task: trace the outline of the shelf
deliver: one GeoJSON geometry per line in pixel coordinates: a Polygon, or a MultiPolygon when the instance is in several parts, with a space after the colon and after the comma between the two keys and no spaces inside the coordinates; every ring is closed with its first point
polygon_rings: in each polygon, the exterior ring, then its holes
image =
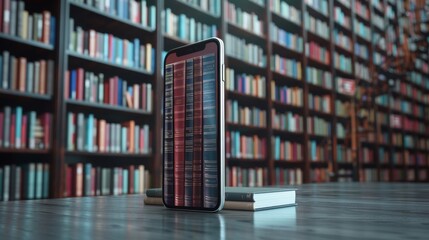
{"type": "Polygon", "coordinates": [[[283,139],[293,139],[294,141],[301,140],[304,138],[304,133],[302,132],[291,132],[286,130],[276,129],[274,128],[272,129],[273,135],[281,137],[283,139]]]}
{"type": "Polygon", "coordinates": [[[341,169],[353,169],[354,167],[353,163],[351,162],[337,162],[338,167],[341,169]]]}
{"type": "Polygon", "coordinates": [[[190,44],[190,42],[185,40],[183,40],[177,37],[178,36],[173,36],[165,34],[163,34],[164,42],[164,50],[168,51],[175,48],[180,47],[185,45],[190,44]]]}
{"type": "Polygon", "coordinates": [[[364,24],[368,25],[370,24],[369,19],[367,19],[364,17],[356,13],[354,14],[356,18],[358,18],[359,21],[364,23],[364,24]]]}
{"type": "Polygon", "coordinates": [[[332,113],[328,113],[316,110],[310,109],[309,110],[310,116],[315,116],[323,118],[326,120],[332,120],[333,115],[332,113]]]}
{"type": "Polygon", "coordinates": [[[341,76],[345,76],[351,79],[354,79],[354,76],[352,72],[348,73],[350,72],[346,72],[342,70],[337,68],[338,67],[334,67],[336,74],[340,74],[341,76]]]}
{"type": "Polygon", "coordinates": [[[10,90],[0,89],[0,97],[16,98],[17,97],[24,99],[27,101],[37,100],[38,101],[44,101],[44,102],[52,100],[52,97],[49,95],[36,94],[34,93],[23,92],[15,90],[10,90]]]}
{"type": "Polygon", "coordinates": [[[250,73],[257,73],[263,75],[267,74],[266,73],[266,67],[264,66],[259,66],[255,64],[250,63],[227,54],[225,54],[229,66],[237,70],[242,70],[243,72],[250,73]]]}
{"type": "Polygon", "coordinates": [[[305,162],[301,160],[293,160],[287,159],[289,160],[274,160],[275,167],[286,168],[302,168],[304,166],[305,162]]]}
{"type": "Polygon", "coordinates": [[[54,50],[54,46],[40,42],[31,40],[28,40],[15,36],[2,33],[0,33],[0,40],[4,40],[14,44],[18,44],[31,47],[35,47],[39,49],[39,50],[48,51],[52,51],[54,50]]]}
{"type": "Polygon", "coordinates": [[[362,163],[362,167],[365,168],[377,168],[377,167],[376,163],[362,163]]]}
{"type": "Polygon", "coordinates": [[[25,149],[7,148],[0,148],[0,153],[1,155],[5,154],[28,155],[46,155],[51,153],[51,150],[47,150],[31,149],[25,149]]]}
{"type": "Polygon", "coordinates": [[[343,54],[345,54],[349,56],[353,56],[353,52],[349,49],[344,48],[344,47],[337,44],[335,44],[334,47],[335,47],[335,51],[339,52],[343,54]]]}
{"type": "Polygon", "coordinates": [[[69,51],[67,51],[67,55],[71,58],[71,60],[79,61],[82,65],[88,64],[92,64],[105,67],[106,68],[112,68],[112,67],[120,71],[125,71],[140,74],[144,74],[148,76],[152,76],[152,73],[149,72],[145,70],[133,67],[122,66],[122,65],[105,61],[100,59],[90,57],[82,54],[76,53],[69,51]]]}
{"type": "Polygon", "coordinates": [[[328,166],[328,162],[326,161],[322,161],[318,160],[320,161],[311,161],[310,164],[311,168],[327,168],[328,166]]]}
{"type": "Polygon", "coordinates": [[[242,93],[228,90],[226,90],[226,97],[227,99],[231,98],[244,101],[251,101],[249,102],[255,101],[259,102],[263,104],[265,104],[267,103],[267,99],[266,98],[262,98],[255,96],[242,93]]]}
{"type": "Polygon", "coordinates": [[[331,70],[330,65],[330,63],[326,63],[319,61],[321,60],[314,59],[310,57],[307,57],[307,65],[309,65],[326,71],[330,71],[331,70]]]}
{"type": "Polygon", "coordinates": [[[371,45],[371,41],[364,38],[356,33],[354,34],[356,37],[357,42],[361,43],[359,44],[364,44],[368,46],[371,45]]]}
{"type": "MultiPolygon", "coordinates": [[[[314,134],[308,133],[308,135],[311,140],[322,141],[331,140],[329,139],[333,136],[331,134],[327,136],[318,135],[314,134]]],[[[331,145],[332,145],[332,143],[328,144],[331,145]]]]}
{"type": "Polygon", "coordinates": [[[272,74],[274,79],[276,83],[280,83],[284,82],[284,85],[286,85],[290,84],[294,86],[304,87],[303,86],[303,81],[293,77],[285,75],[276,71],[272,71],[272,74]]]}
{"type": "Polygon", "coordinates": [[[273,100],[272,103],[274,108],[275,108],[287,111],[291,111],[295,113],[303,114],[304,108],[303,106],[296,106],[288,104],[273,100]]]}
{"type": "Polygon", "coordinates": [[[235,166],[254,167],[266,167],[268,163],[269,162],[265,159],[251,159],[245,158],[247,159],[241,158],[235,158],[227,157],[226,160],[226,165],[229,166],[235,166]]]}
{"type": "Polygon", "coordinates": [[[327,39],[309,30],[305,30],[307,31],[307,36],[309,41],[310,40],[315,41],[322,45],[327,46],[331,45],[330,44],[330,43],[329,39],[327,39]]]}
{"type": "MultiPolygon", "coordinates": [[[[305,5],[307,11],[314,17],[318,18],[324,21],[329,24],[329,16],[317,10],[311,6],[307,4],[306,3],[306,7],[305,5]]],[[[328,11],[329,13],[329,8],[328,11]]]]}
{"type": "Polygon", "coordinates": [[[329,94],[329,96],[332,92],[332,89],[327,88],[322,86],[310,83],[307,82],[307,84],[308,88],[311,93],[321,94],[325,94],[323,95],[329,94]]]}
{"type": "Polygon", "coordinates": [[[164,4],[164,8],[170,8],[176,10],[181,10],[178,12],[185,13],[188,17],[191,16],[197,19],[202,19],[207,23],[214,24],[220,21],[220,16],[210,12],[206,11],[201,8],[197,6],[184,1],[176,0],[172,1],[165,1],[164,4]]]}
{"type": "Polygon", "coordinates": [[[100,17],[104,20],[99,22],[105,23],[102,25],[111,25],[110,27],[113,29],[117,28],[121,29],[126,28],[130,28],[134,30],[144,31],[147,33],[151,33],[156,30],[145,26],[138,24],[126,19],[121,18],[117,16],[101,11],[94,7],[88,6],[87,4],[79,3],[73,1],[69,1],[71,8],[71,12],[75,11],[79,18],[83,18],[94,19],[99,21],[99,19],[87,15],[95,15],[95,17],[100,17]]]}
{"type": "Polygon", "coordinates": [[[227,30],[228,33],[238,37],[246,39],[246,42],[250,42],[249,41],[253,43],[257,43],[260,47],[264,49],[266,40],[263,35],[258,35],[246,29],[242,28],[242,27],[231,22],[227,22],[228,29],[227,30]]]}
{"type": "Polygon", "coordinates": [[[142,117],[142,115],[146,116],[147,117],[152,115],[152,113],[146,112],[142,110],[129,108],[121,106],[117,106],[113,105],[98,103],[90,102],[75,100],[66,100],[66,104],[70,106],[73,106],[78,109],[80,108],[83,109],[91,110],[98,109],[109,112],[109,114],[116,113],[121,114],[132,115],[142,117]]]}
{"type": "Polygon", "coordinates": [[[266,136],[268,132],[268,128],[266,127],[253,126],[240,124],[234,123],[226,122],[226,128],[231,131],[234,130],[240,131],[242,133],[247,134],[245,133],[250,134],[252,133],[257,134],[261,136],[266,136]]]}
{"type": "Polygon", "coordinates": [[[337,6],[341,7],[343,11],[345,11],[348,16],[350,16],[351,12],[351,8],[353,7],[353,4],[350,0],[350,5],[349,7],[345,5],[341,1],[335,0],[334,3],[335,6],[337,6]]]}
{"type": "Polygon", "coordinates": [[[346,36],[351,38],[352,34],[352,29],[351,27],[347,27],[343,25],[336,21],[334,21],[334,27],[338,29],[341,32],[345,33],[346,36]]]}
{"type": "Polygon", "coordinates": [[[282,55],[284,55],[288,56],[288,58],[292,57],[293,58],[302,61],[303,55],[303,53],[296,50],[288,47],[277,42],[271,41],[273,49],[273,52],[278,52],[282,55]]]}
{"type": "Polygon", "coordinates": [[[272,16],[272,20],[277,23],[279,23],[275,25],[280,25],[289,31],[293,32],[294,33],[299,33],[300,36],[301,34],[301,25],[294,22],[288,19],[277,13],[270,10],[272,16]]]}

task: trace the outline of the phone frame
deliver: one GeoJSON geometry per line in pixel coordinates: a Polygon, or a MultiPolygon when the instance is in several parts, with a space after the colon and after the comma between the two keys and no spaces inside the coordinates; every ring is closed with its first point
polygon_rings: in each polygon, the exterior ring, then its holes
{"type": "MultiPolygon", "coordinates": [[[[217,131],[218,155],[219,159],[218,163],[219,173],[218,180],[219,178],[219,201],[216,207],[214,208],[175,206],[170,206],[166,204],[164,197],[164,183],[165,179],[164,172],[164,151],[162,155],[162,199],[164,206],[171,209],[195,211],[214,212],[222,210],[225,202],[225,74],[224,51],[224,44],[221,39],[214,37],[205,40],[173,49],[167,53],[164,59],[164,66],[163,85],[165,90],[165,74],[167,62],[167,59],[171,54],[180,52],[180,56],[186,55],[205,50],[205,45],[212,42],[216,44],[217,48],[217,58],[218,66],[216,66],[217,70],[217,77],[216,82],[218,89],[217,113],[218,117],[217,122],[219,127],[219,131],[217,131]]],[[[164,150],[164,133],[165,129],[163,127],[162,136],[162,150],[164,150]]],[[[165,112],[165,108],[164,91],[163,94],[163,112],[165,112]]],[[[163,123],[164,125],[164,118],[163,123]]]]}

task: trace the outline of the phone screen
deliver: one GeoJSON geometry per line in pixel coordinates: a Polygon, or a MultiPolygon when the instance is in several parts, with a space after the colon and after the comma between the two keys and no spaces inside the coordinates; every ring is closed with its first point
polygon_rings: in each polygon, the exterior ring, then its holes
{"type": "Polygon", "coordinates": [[[164,105],[163,162],[164,169],[163,178],[163,197],[165,206],[173,208],[183,208],[207,210],[217,210],[221,203],[221,180],[223,171],[221,171],[221,137],[220,91],[219,64],[220,46],[216,41],[200,42],[199,45],[190,45],[175,51],[170,52],[166,55],[164,70],[164,105]]]}

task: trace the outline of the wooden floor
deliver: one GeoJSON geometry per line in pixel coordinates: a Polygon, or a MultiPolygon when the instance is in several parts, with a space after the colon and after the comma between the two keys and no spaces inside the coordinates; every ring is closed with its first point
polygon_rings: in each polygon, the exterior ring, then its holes
{"type": "Polygon", "coordinates": [[[142,196],[127,196],[80,198],[13,202],[0,202],[0,239],[113,239],[117,240],[134,239],[168,239],[331,239],[429,239],[429,184],[378,184],[338,183],[334,184],[302,185],[298,187],[298,206],[294,207],[256,212],[223,211],[218,214],[175,211],[156,206],[144,206],[142,196]]]}

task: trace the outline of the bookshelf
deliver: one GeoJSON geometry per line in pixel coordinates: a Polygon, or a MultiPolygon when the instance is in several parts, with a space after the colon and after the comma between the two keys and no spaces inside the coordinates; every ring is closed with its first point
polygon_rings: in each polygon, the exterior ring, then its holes
{"type": "MultiPolygon", "coordinates": [[[[22,61],[32,71],[43,63],[46,67],[44,90],[18,84],[12,87],[0,85],[0,109],[21,107],[25,116],[34,110],[37,116],[47,112],[51,117],[48,149],[0,148],[1,167],[18,165],[23,173],[29,169],[48,169],[42,164],[49,164],[49,197],[57,197],[86,195],[85,188],[78,195],[70,180],[75,182],[89,174],[96,176],[110,175],[118,179],[125,176],[136,178],[142,167],[151,175],[139,176],[134,185],[150,181],[150,186],[160,186],[161,160],[162,80],[162,59],[167,50],[214,35],[221,38],[226,42],[226,97],[228,117],[226,121],[228,155],[226,164],[229,185],[251,185],[294,184],[330,181],[429,181],[429,114],[429,67],[426,59],[415,61],[415,68],[405,76],[395,78],[395,86],[376,98],[372,89],[377,89],[394,75],[381,74],[383,56],[401,54],[391,41],[404,33],[397,20],[403,6],[401,2],[386,0],[321,0],[222,1],[218,0],[198,1],[181,0],[167,1],[134,1],[128,6],[139,10],[127,11],[125,5],[106,4],[101,6],[78,0],[62,0],[52,4],[24,0],[15,3],[18,10],[24,2],[25,20],[43,22],[44,11],[49,11],[50,26],[46,32],[37,28],[30,34],[21,28],[13,34],[3,28],[3,20],[0,29],[1,59],[14,57],[18,70],[22,61]],[[110,149],[111,142],[101,141],[100,131],[89,130],[92,123],[126,139],[131,139],[131,127],[134,131],[135,148],[110,149]],[[133,58],[118,57],[119,53],[105,42],[125,46],[133,58]],[[357,95],[348,94],[339,88],[350,83],[355,85],[357,95]],[[366,109],[366,118],[353,117],[357,109],[366,109]],[[91,132],[99,137],[94,143],[95,148],[88,148],[91,132]],[[230,141],[242,138],[244,150],[230,141]],[[120,87],[128,90],[120,95],[110,93],[120,87]],[[138,138],[145,125],[150,129],[149,134],[138,138]],[[79,135],[86,136],[78,148],[77,140],[79,135]],[[136,150],[140,143],[146,147],[144,151],[136,150]],[[395,121],[404,124],[404,128],[394,126],[395,121]],[[358,129],[368,130],[354,134],[354,126],[358,129]],[[75,130],[69,128],[71,120],[75,123],[75,130]],[[386,25],[393,26],[389,31],[383,30],[386,25]],[[150,139],[149,147],[142,140],[150,139]],[[82,176],[74,176],[82,170],[82,176]],[[252,55],[242,53],[251,51],[252,55]]],[[[112,189],[111,194],[127,193],[122,184],[122,191],[112,189]]]]}

